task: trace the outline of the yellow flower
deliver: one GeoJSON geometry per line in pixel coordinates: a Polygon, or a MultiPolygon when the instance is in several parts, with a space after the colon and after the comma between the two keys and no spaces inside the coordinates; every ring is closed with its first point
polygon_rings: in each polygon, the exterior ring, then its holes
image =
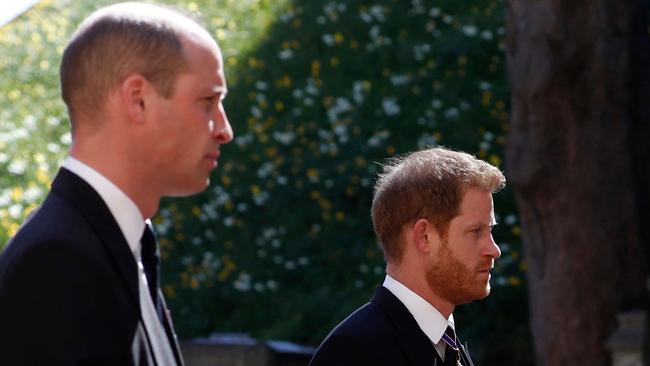
{"type": "Polygon", "coordinates": [[[518,226],[514,226],[511,230],[511,231],[516,237],[520,237],[521,235],[521,228],[518,226]]]}
{"type": "Polygon", "coordinates": [[[526,260],[522,260],[520,263],[519,267],[521,271],[525,271],[524,272],[528,270],[528,262],[526,260]]]}
{"type": "Polygon", "coordinates": [[[321,65],[319,61],[315,60],[311,62],[311,74],[312,78],[317,79],[319,78],[320,73],[320,69],[321,65]]]}
{"type": "Polygon", "coordinates": [[[10,101],[16,101],[21,98],[22,94],[20,91],[21,90],[13,89],[15,90],[11,90],[8,94],[10,101]]]}
{"type": "Polygon", "coordinates": [[[163,286],[163,291],[167,299],[173,299],[176,297],[176,293],[175,286],[171,284],[170,284],[163,286]]]}
{"type": "Polygon", "coordinates": [[[24,191],[23,191],[22,187],[14,187],[11,193],[11,199],[15,202],[16,202],[20,201],[23,196],[24,191]]]}
{"type": "Polygon", "coordinates": [[[226,210],[230,211],[234,208],[234,204],[233,203],[230,199],[228,200],[224,203],[224,208],[225,206],[226,210]]]}
{"type": "Polygon", "coordinates": [[[358,156],[355,158],[355,162],[357,166],[362,167],[366,165],[367,161],[363,156],[358,156]]]}
{"type": "Polygon", "coordinates": [[[278,152],[277,149],[278,148],[272,147],[270,148],[265,149],[265,154],[270,158],[272,158],[277,155],[278,152]]]}
{"type": "Polygon", "coordinates": [[[318,179],[318,172],[316,169],[312,168],[310,168],[309,170],[308,168],[306,175],[311,179],[318,179]]]}
{"type": "Polygon", "coordinates": [[[199,283],[197,279],[196,278],[192,278],[190,282],[190,287],[193,289],[197,289],[199,287],[199,283]]]}
{"type": "Polygon", "coordinates": [[[494,154],[490,156],[489,161],[491,164],[497,167],[499,167],[501,164],[501,159],[498,155],[494,155],[494,154]]]}
{"type": "Polygon", "coordinates": [[[484,91],[482,95],[482,105],[486,107],[490,104],[492,95],[490,91],[484,91]]]}
{"type": "Polygon", "coordinates": [[[221,181],[223,186],[226,187],[230,186],[231,182],[231,178],[228,176],[221,176],[221,181]]]}
{"type": "Polygon", "coordinates": [[[517,277],[513,276],[509,276],[511,277],[508,277],[508,283],[513,286],[517,286],[521,285],[521,279],[517,277]]]}
{"type": "Polygon", "coordinates": [[[292,86],[292,82],[291,78],[287,75],[285,74],[281,79],[277,81],[277,84],[278,86],[288,88],[292,86]]]}
{"type": "Polygon", "coordinates": [[[14,222],[11,222],[6,225],[7,230],[7,234],[9,237],[13,237],[16,233],[18,230],[20,226],[19,224],[14,222]]]}
{"type": "Polygon", "coordinates": [[[519,252],[515,251],[513,251],[510,253],[510,257],[514,260],[516,261],[517,260],[521,257],[520,256],[519,252]]]}

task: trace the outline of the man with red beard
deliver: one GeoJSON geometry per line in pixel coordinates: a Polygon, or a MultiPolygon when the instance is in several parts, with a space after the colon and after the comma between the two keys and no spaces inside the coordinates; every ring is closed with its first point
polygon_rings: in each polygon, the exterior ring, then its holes
{"type": "Polygon", "coordinates": [[[501,253],[492,237],[491,230],[495,223],[492,194],[505,186],[505,177],[497,168],[468,154],[439,147],[412,153],[395,159],[385,166],[376,183],[371,213],[374,227],[387,263],[385,282],[376,291],[370,302],[358,309],[334,329],[321,344],[311,361],[309,366],[384,365],[389,366],[474,365],[468,353],[456,336],[452,312],[457,305],[485,298],[490,292],[490,272],[501,253]]]}

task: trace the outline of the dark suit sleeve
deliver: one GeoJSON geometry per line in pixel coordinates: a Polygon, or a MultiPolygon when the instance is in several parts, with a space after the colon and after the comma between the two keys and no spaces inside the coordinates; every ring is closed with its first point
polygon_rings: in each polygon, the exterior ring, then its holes
{"type": "Polygon", "coordinates": [[[50,241],[31,246],[28,250],[19,253],[10,261],[4,263],[8,267],[3,269],[3,280],[0,294],[0,365],[126,365],[130,364],[130,339],[117,340],[124,343],[115,349],[108,345],[117,343],[115,339],[109,341],[110,334],[103,335],[104,329],[121,322],[108,309],[115,304],[115,293],[111,290],[102,274],[102,265],[97,263],[81,249],[63,242],[50,241]],[[97,350],[106,353],[97,357],[97,350]],[[105,319],[100,322],[96,319],[105,319]]]}

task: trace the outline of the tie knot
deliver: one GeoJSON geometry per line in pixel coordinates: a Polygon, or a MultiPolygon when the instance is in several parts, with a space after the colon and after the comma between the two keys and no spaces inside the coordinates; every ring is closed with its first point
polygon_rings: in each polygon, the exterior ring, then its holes
{"type": "Polygon", "coordinates": [[[142,248],[141,250],[141,254],[143,258],[147,258],[156,257],[156,253],[157,249],[156,240],[155,236],[152,230],[147,223],[145,226],[141,239],[142,248]]]}
{"type": "Polygon", "coordinates": [[[445,331],[445,332],[442,337],[442,340],[453,349],[457,351],[458,351],[458,348],[456,335],[454,329],[449,326],[448,326],[445,331]]]}

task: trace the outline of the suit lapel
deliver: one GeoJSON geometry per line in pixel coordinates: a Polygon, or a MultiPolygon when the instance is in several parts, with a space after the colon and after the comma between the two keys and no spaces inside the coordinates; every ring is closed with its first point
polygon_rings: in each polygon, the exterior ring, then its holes
{"type": "Polygon", "coordinates": [[[401,349],[411,365],[427,365],[442,364],[438,357],[433,345],[430,340],[422,331],[413,317],[408,310],[389,290],[380,285],[376,290],[371,302],[377,304],[388,316],[396,330],[395,338],[401,349]]]}
{"type": "Polygon", "coordinates": [[[52,184],[52,191],[64,197],[77,207],[92,229],[103,243],[110,259],[121,276],[125,287],[136,307],[139,308],[137,280],[137,267],[132,253],[117,223],[105,203],[96,191],[85,181],[65,168],[61,168],[52,184]]]}
{"type": "Polygon", "coordinates": [[[474,365],[471,358],[469,353],[465,347],[459,342],[458,346],[459,346],[460,351],[460,355],[462,359],[463,363],[463,365],[468,366],[474,366],[474,365]]]}
{"type": "Polygon", "coordinates": [[[178,338],[173,325],[171,314],[167,307],[162,291],[158,288],[158,294],[159,300],[162,305],[163,309],[163,325],[167,336],[169,340],[178,366],[184,366],[183,359],[178,341],[178,338]]]}

